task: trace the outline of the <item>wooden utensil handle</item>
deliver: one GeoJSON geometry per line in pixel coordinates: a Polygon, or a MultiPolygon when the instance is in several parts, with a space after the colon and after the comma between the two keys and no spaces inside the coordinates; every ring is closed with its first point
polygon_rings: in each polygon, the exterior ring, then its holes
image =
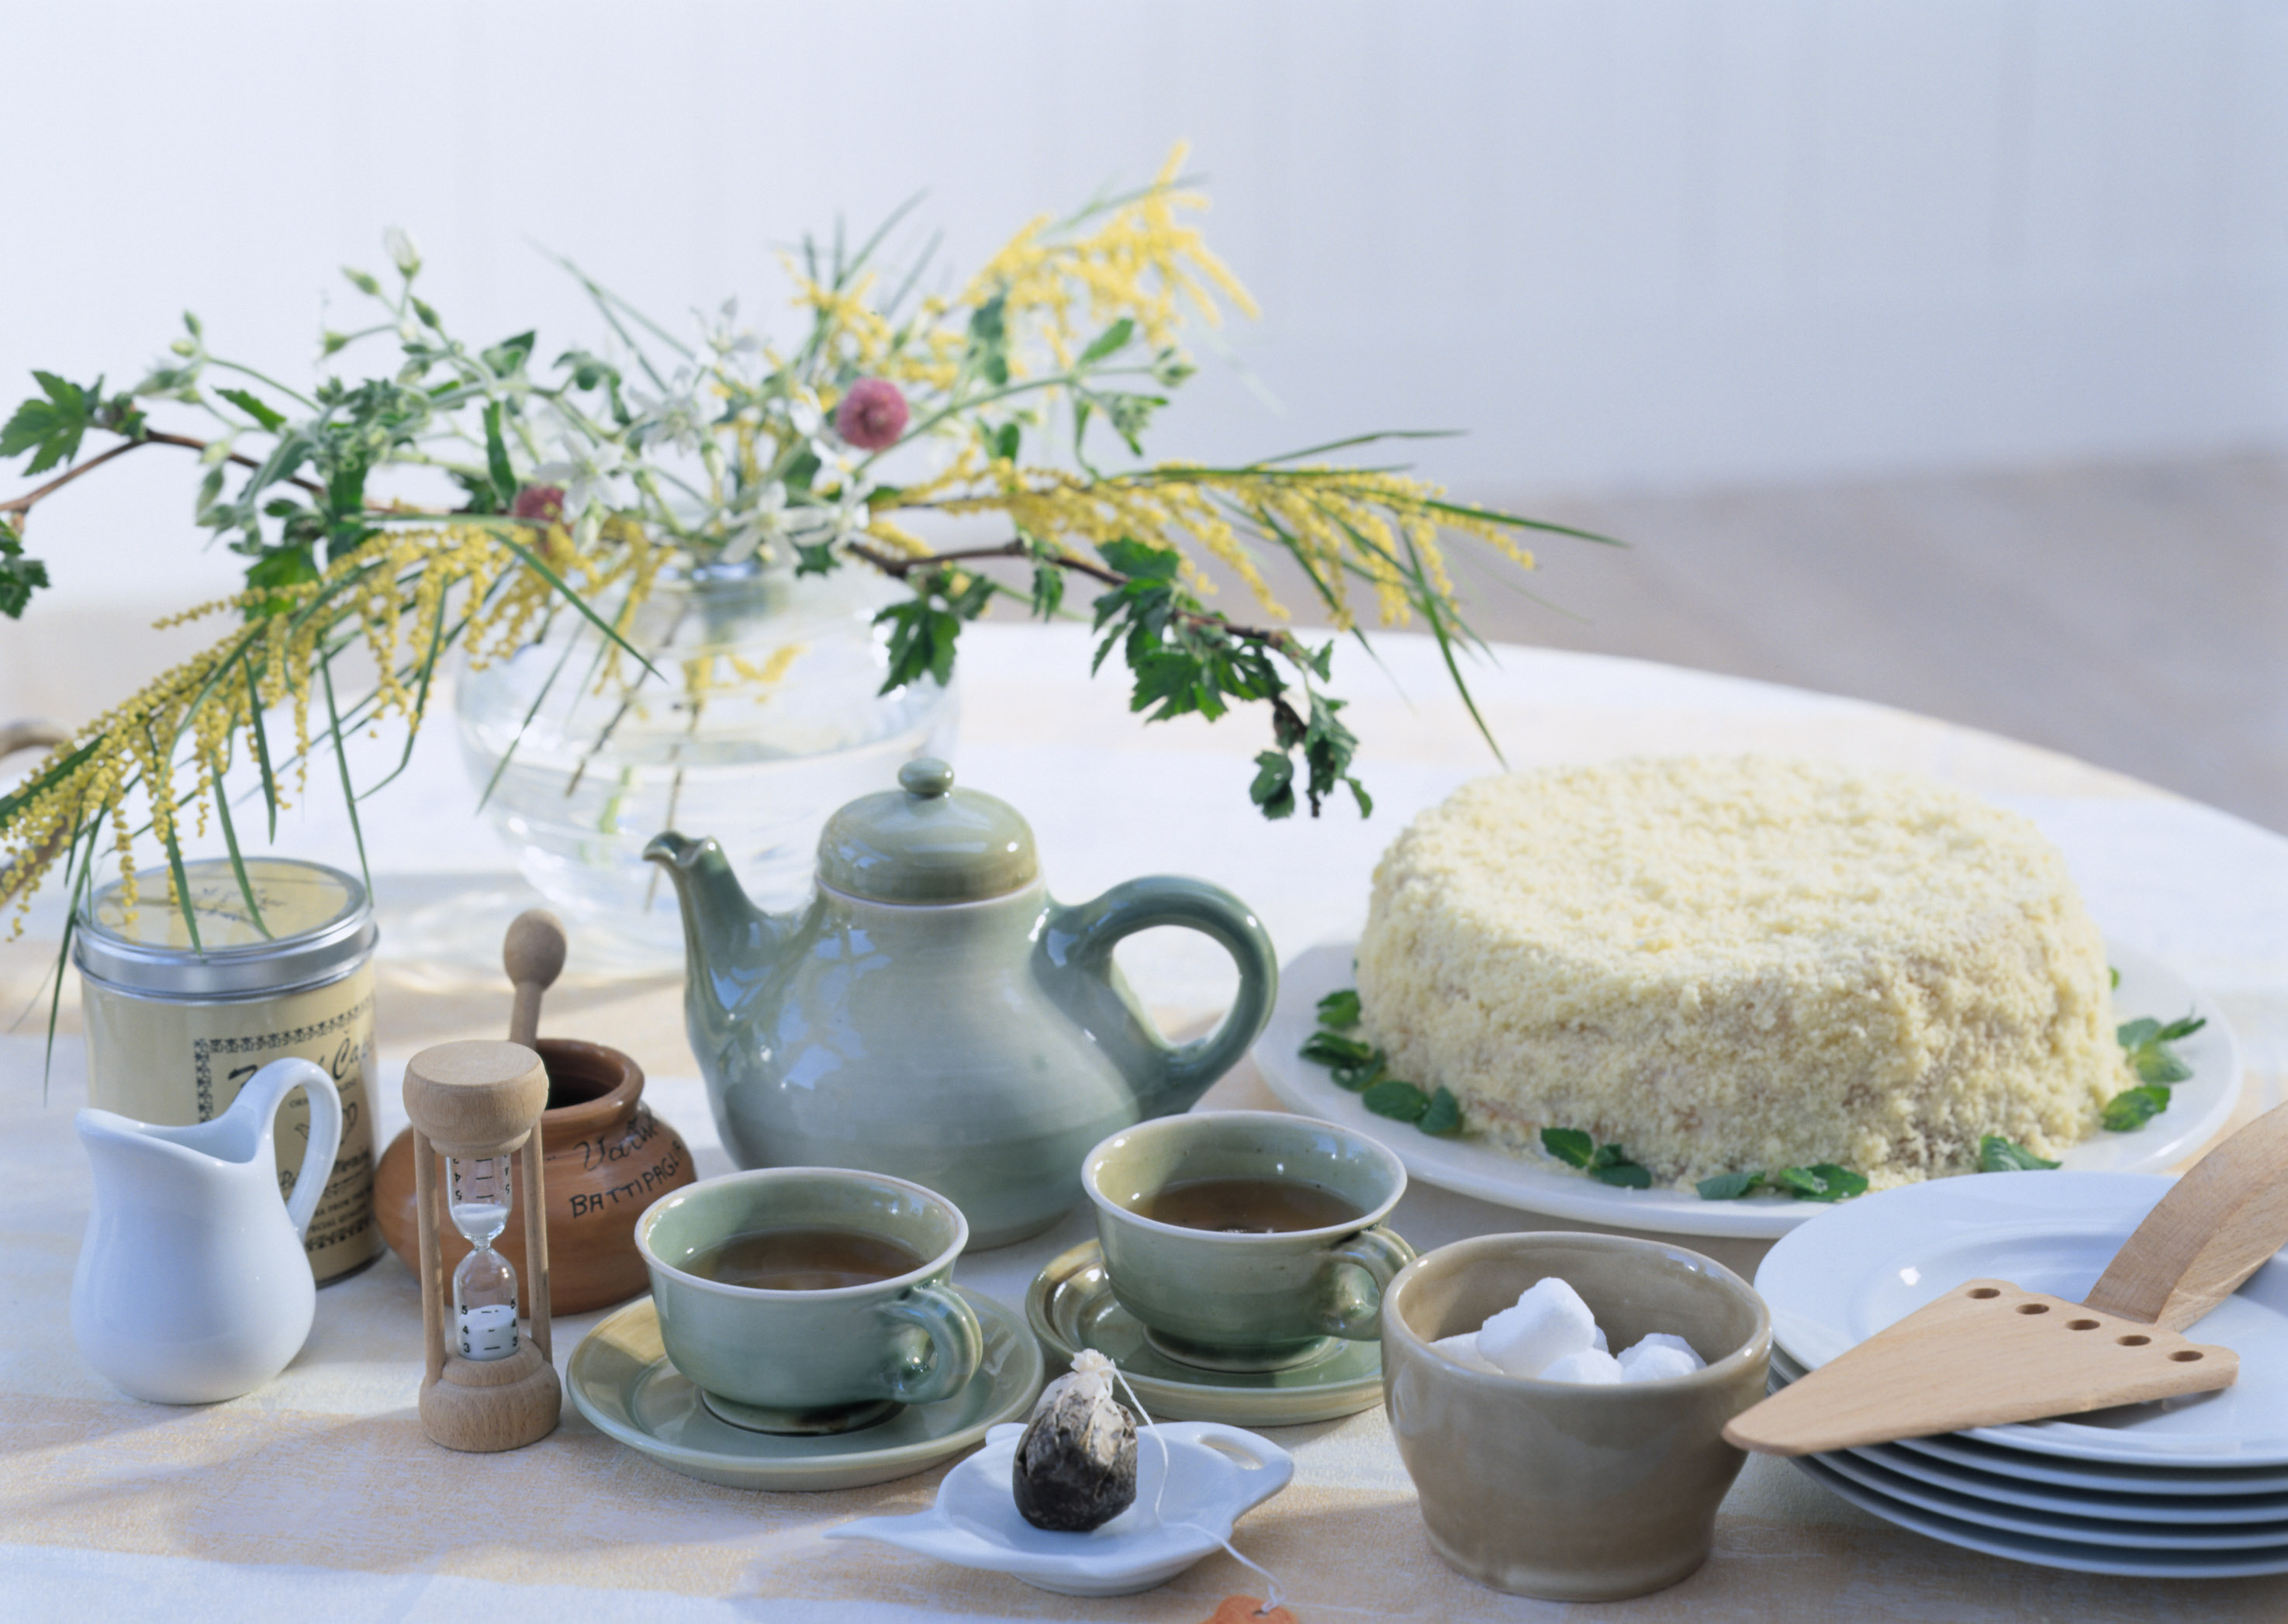
{"type": "Polygon", "coordinates": [[[560,975],[567,955],[567,940],[561,922],[547,910],[533,909],[520,915],[510,925],[504,940],[503,963],[515,992],[508,1041],[530,1047],[536,1039],[543,994],[560,975]]]}
{"type": "Polygon", "coordinates": [[[2197,1162],[2154,1208],[2115,1256],[2085,1301],[2091,1309],[2181,1331],[2202,1319],[2284,1245],[2288,1245],[2288,1106],[2279,1106],[2255,1119],[2197,1162]]]}

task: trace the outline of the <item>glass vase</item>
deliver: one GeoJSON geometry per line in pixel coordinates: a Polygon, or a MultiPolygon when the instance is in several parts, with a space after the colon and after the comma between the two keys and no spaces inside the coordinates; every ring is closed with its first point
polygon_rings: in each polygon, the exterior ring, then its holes
{"type": "MultiPolygon", "coordinates": [[[[559,611],[546,633],[507,660],[459,671],[455,706],[465,763],[489,818],[528,880],[574,923],[584,922],[632,947],[679,953],[680,924],[674,888],[640,854],[651,837],[669,828],[719,840],[752,900],[775,911],[798,903],[810,886],[818,835],[827,817],[852,797],[894,786],[897,767],[918,755],[950,755],[958,717],[956,691],[927,678],[881,693],[888,666],[886,630],[872,625],[876,612],[905,595],[897,584],[852,566],[823,576],[797,577],[789,566],[751,564],[664,572],[622,631],[658,672],[649,674],[576,613],[559,611]]],[[[596,606],[608,621],[616,606],[596,606]]]]}

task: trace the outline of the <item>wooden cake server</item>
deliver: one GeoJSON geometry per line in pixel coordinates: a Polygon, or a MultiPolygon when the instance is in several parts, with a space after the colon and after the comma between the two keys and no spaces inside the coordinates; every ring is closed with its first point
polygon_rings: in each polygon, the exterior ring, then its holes
{"type": "Polygon", "coordinates": [[[2116,1255],[2084,1303],[2076,1303],[1995,1279],[1973,1280],[1955,1288],[1734,1418],[1723,1433],[1737,1447],[1791,1456],[2070,1414],[2227,1387],[2237,1378],[2238,1358],[2230,1349],[2194,1343],[2181,1334],[2216,1306],[2288,1241],[2288,1105],[2260,1116],[2195,1165],[2158,1202],[2116,1255]]]}

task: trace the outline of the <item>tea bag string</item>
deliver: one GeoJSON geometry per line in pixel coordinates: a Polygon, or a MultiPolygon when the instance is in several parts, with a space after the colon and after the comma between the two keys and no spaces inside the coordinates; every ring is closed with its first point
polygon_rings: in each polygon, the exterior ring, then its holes
{"type": "MultiPolygon", "coordinates": [[[[1283,1587],[1275,1574],[1238,1550],[1227,1537],[1209,1526],[1188,1521],[1161,1525],[1192,1530],[1207,1535],[1240,1564],[1260,1575],[1266,1580],[1266,1594],[1257,1610],[1257,1616],[1266,1615],[1280,1605],[1284,1595],[1283,1587]]],[[[1153,1438],[1162,1458],[1162,1472],[1156,1486],[1152,1513],[1154,1523],[1161,1523],[1161,1510],[1172,1464],[1166,1439],[1159,1434],[1156,1423],[1116,1363],[1108,1361],[1113,1376],[1153,1438]]]]}

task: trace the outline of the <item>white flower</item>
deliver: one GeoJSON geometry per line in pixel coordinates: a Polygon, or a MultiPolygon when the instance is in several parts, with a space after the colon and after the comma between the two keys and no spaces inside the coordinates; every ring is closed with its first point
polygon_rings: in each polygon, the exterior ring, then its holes
{"type": "Polygon", "coordinates": [[[533,483],[559,485],[564,491],[564,511],[585,517],[592,507],[599,508],[609,485],[625,471],[625,458],[616,441],[592,441],[569,429],[560,439],[567,455],[563,459],[542,464],[533,471],[533,483]]]}
{"type": "Polygon", "coordinates": [[[401,227],[392,226],[384,232],[385,249],[401,273],[409,279],[417,272],[422,263],[417,246],[409,234],[401,227]]]}
{"type": "Polygon", "coordinates": [[[695,311],[694,315],[705,345],[719,358],[727,360],[736,355],[759,353],[762,345],[759,337],[751,332],[740,332],[735,328],[737,300],[730,297],[720,307],[719,321],[711,321],[704,313],[695,311]]]}
{"type": "Polygon", "coordinates": [[[687,369],[679,369],[668,386],[668,394],[655,398],[634,392],[638,416],[629,432],[637,444],[651,444],[663,440],[687,453],[695,452],[710,437],[713,415],[697,391],[697,378],[687,369]]]}
{"type": "Polygon", "coordinates": [[[767,543],[789,535],[785,486],[775,479],[748,498],[735,516],[718,561],[728,564],[740,563],[754,554],[767,543]]]}

